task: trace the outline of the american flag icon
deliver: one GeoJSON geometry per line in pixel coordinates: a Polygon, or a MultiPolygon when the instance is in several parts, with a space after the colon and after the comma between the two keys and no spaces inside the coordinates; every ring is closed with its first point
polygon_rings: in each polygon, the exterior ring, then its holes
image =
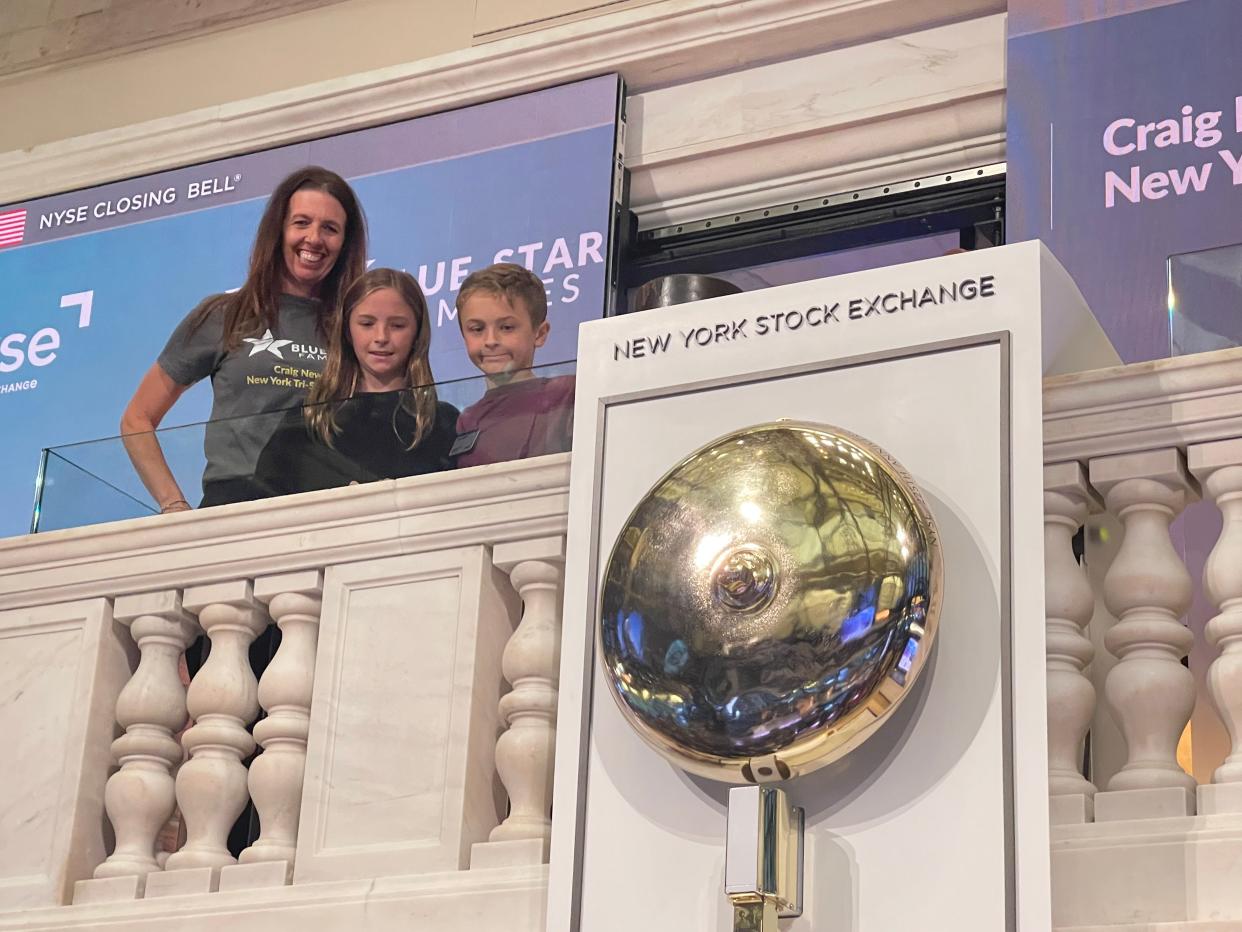
{"type": "Polygon", "coordinates": [[[0,248],[22,244],[24,239],[27,211],[22,209],[0,212],[0,248]]]}

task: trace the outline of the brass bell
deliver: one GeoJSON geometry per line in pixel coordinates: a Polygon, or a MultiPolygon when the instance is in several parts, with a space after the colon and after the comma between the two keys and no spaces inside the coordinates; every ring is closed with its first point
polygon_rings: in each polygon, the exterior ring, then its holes
{"type": "Polygon", "coordinates": [[[899,464],[876,445],[838,428],[783,420],[754,426],[720,437],[676,465],[644,496],[622,528],[606,566],[600,601],[598,641],[609,690],[627,720],[654,749],[688,772],[732,783],[768,783],[807,773],[840,757],[867,738],[907,695],[932,649],[942,598],[942,560],[935,523],[915,483],[899,464]]]}

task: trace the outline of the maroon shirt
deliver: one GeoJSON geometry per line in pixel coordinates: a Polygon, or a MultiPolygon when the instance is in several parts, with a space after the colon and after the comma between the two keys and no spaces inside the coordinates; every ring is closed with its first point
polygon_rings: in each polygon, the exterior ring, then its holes
{"type": "Polygon", "coordinates": [[[551,378],[531,378],[499,385],[489,389],[479,401],[463,410],[457,421],[458,437],[476,430],[478,434],[470,448],[456,457],[456,466],[464,467],[500,462],[566,451],[571,447],[575,378],[571,375],[551,378]]]}

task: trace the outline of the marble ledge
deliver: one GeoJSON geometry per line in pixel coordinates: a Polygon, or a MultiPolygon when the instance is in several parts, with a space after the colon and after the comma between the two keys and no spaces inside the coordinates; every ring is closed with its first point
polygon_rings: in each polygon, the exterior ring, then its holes
{"type": "Polygon", "coordinates": [[[426,923],[426,928],[469,928],[474,932],[543,932],[548,869],[546,864],[286,886],[262,887],[119,902],[103,902],[0,913],[0,932],[52,932],[57,929],[84,932],[104,926],[162,932],[213,932],[226,918],[230,932],[301,932],[322,928],[365,928],[370,932],[402,932],[415,923],[426,923]]]}
{"type": "Polygon", "coordinates": [[[150,900],[165,897],[194,896],[213,893],[218,889],[220,872],[219,868],[202,867],[155,871],[147,875],[144,895],[144,899],[150,900]]]}
{"type": "Polygon", "coordinates": [[[145,891],[145,875],[131,875],[122,877],[106,878],[92,878],[76,881],[73,892],[72,905],[81,906],[95,905],[104,903],[127,902],[141,899],[145,891]]]}
{"type": "Polygon", "coordinates": [[[1054,826],[1087,824],[1094,821],[1094,806],[1092,797],[1084,794],[1065,794],[1050,797],[1049,804],[1050,825],[1054,826]]]}
{"type": "Polygon", "coordinates": [[[1045,464],[1173,446],[1211,442],[1242,436],[1242,347],[1180,357],[1137,363],[1048,378],[1043,384],[1045,464]]]}
{"type": "Polygon", "coordinates": [[[290,884],[292,879],[292,863],[284,859],[272,861],[261,861],[223,866],[219,871],[218,888],[221,892],[247,890],[285,886],[290,884]]]}
{"type": "Polygon", "coordinates": [[[1053,827],[1051,859],[1053,921],[1057,930],[1106,928],[1113,932],[1150,928],[1162,932],[1174,929],[1199,930],[1204,920],[1233,919],[1232,930],[1242,927],[1242,904],[1236,872],[1242,852],[1242,819],[1238,817],[1208,817],[1201,816],[1053,827]]]}
{"type": "Polygon", "coordinates": [[[0,610],[323,567],[331,562],[563,534],[567,520],[570,453],[434,474],[167,515],[153,516],[0,540],[0,610]]]}
{"type": "Polygon", "coordinates": [[[1195,795],[1191,789],[1180,787],[1158,787],[1160,788],[1108,791],[1099,791],[1094,798],[1094,818],[1097,823],[1125,821],[1177,818],[1195,815],[1195,795]]]}
{"type": "Polygon", "coordinates": [[[1195,815],[1051,825],[1051,843],[1054,854],[1059,850],[1099,847],[1160,845],[1197,839],[1208,840],[1231,840],[1237,842],[1242,853],[1242,813],[1215,813],[1195,815]]]}
{"type": "Polygon", "coordinates": [[[1242,814],[1242,783],[1226,783],[1224,784],[1205,784],[1197,787],[1197,810],[1200,815],[1242,814]]]}
{"type": "Polygon", "coordinates": [[[513,840],[479,842],[471,845],[470,866],[471,870],[518,867],[543,864],[549,860],[550,842],[545,837],[513,840]]]}
{"type": "Polygon", "coordinates": [[[1176,397],[1211,395],[1238,385],[1242,380],[1242,347],[1233,347],[1214,351],[1128,364],[1046,378],[1044,384],[1045,414],[1069,414],[1089,407],[1110,408],[1176,397]]]}

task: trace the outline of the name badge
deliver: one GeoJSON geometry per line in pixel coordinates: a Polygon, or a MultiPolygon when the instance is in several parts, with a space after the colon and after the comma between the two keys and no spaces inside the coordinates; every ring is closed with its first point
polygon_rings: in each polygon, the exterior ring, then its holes
{"type": "Polygon", "coordinates": [[[449,452],[449,456],[458,456],[470,452],[475,446],[480,432],[479,428],[465,433],[458,434],[449,452]]]}

